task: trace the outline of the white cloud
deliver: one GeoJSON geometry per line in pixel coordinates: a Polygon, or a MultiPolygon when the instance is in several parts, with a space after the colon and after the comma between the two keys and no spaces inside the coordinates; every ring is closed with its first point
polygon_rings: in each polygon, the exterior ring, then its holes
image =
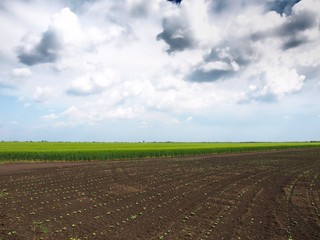
{"type": "Polygon", "coordinates": [[[65,123],[71,126],[83,124],[95,125],[100,122],[105,120],[112,119],[128,119],[132,118],[134,114],[133,110],[130,106],[126,107],[122,106],[116,107],[106,108],[106,106],[98,103],[91,103],[84,106],[72,106],[63,112],[58,115],[67,119],[65,123]],[[103,110],[100,109],[103,108],[103,110]]]}
{"type": "MultiPolygon", "coordinates": [[[[45,63],[55,63],[61,58],[71,56],[76,52],[80,53],[89,48],[90,43],[86,37],[80,25],[77,15],[68,8],[63,8],[59,13],[55,14],[51,17],[51,22],[45,32],[39,33],[29,31],[22,39],[22,44],[17,49],[18,57],[21,63],[23,63],[29,66],[45,63]]],[[[97,37],[97,33],[93,37],[97,37]]]]}
{"type": "Polygon", "coordinates": [[[309,11],[313,12],[317,12],[320,6],[320,2],[317,0],[306,0],[302,2],[298,4],[297,4],[293,7],[292,11],[296,13],[305,12],[306,10],[309,11]]]}
{"type": "Polygon", "coordinates": [[[47,115],[41,116],[41,119],[48,120],[53,120],[58,118],[58,116],[53,113],[47,115]]]}
{"type": "Polygon", "coordinates": [[[53,89],[50,87],[37,87],[33,94],[32,95],[32,100],[33,100],[37,102],[44,102],[50,99],[55,95],[53,89]]]}
{"type": "Polygon", "coordinates": [[[84,40],[84,36],[81,28],[79,22],[77,15],[74,13],[68,8],[64,8],[59,12],[61,13],[55,14],[52,18],[52,22],[49,28],[51,28],[59,32],[63,39],[64,43],[73,46],[77,47],[77,46],[81,45],[84,40]]]}
{"type": "Polygon", "coordinates": [[[76,4],[72,1],[53,3],[47,8],[37,0],[29,0],[28,4],[18,0],[4,3],[10,11],[1,10],[0,25],[2,32],[8,32],[8,36],[2,36],[0,50],[5,53],[6,65],[1,65],[1,89],[10,89],[12,95],[21,96],[26,107],[40,105],[57,114],[42,115],[41,119],[62,120],[55,125],[64,126],[101,123],[110,119],[124,119],[135,120],[143,126],[152,126],[153,122],[173,124],[181,121],[196,123],[200,116],[213,114],[217,108],[235,109],[239,102],[250,106],[260,102],[280,102],[288,96],[300,93],[318,83],[317,77],[320,64],[320,45],[319,16],[315,13],[320,1],[312,0],[301,1],[294,6],[290,15],[267,10],[265,1],[223,1],[224,5],[219,9],[217,5],[220,1],[185,0],[179,5],[163,0],[145,1],[141,0],[107,1],[80,1],[76,4]],[[15,52],[16,56],[7,57],[15,52]],[[37,20],[32,20],[32,14],[37,20]],[[26,12],[22,13],[25,5],[26,12]]]}
{"type": "Polygon", "coordinates": [[[87,36],[93,47],[95,47],[103,44],[114,39],[115,39],[120,36],[123,31],[123,29],[121,26],[115,25],[111,25],[107,30],[96,27],[95,26],[90,28],[88,31],[87,36]]]}
{"type": "Polygon", "coordinates": [[[0,31],[5,34],[0,39],[0,47],[1,55],[7,57],[6,62],[8,61],[12,63],[16,61],[15,56],[15,51],[16,46],[20,44],[21,39],[26,33],[26,31],[35,32],[40,32],[45,30],[50,22],[50,15],[54,13],[58,10],[53,2],[41,1],[33,2],[35,1],[19,1],[16,0],[12,1],[1,1],[2,6],[0,9],[0,31]]]}
{"type": "Polygon", "coordinates": [[[71,84],[67,91],[68,94],[81,96],[100,93],[101,92],[105,90],[109,86],[116,81],[117,81],[117,77],[115,73],[110,69],[106,69],[100,72],[98,71],[91,72],[93,73],[88,73],[84,76],[79,77],[71,83],[71,84]]]}
{"type": "Polygon", "coordinates": [[[157,35],[157,40],[162,40],[169,45],[167,52],[170,53],[182,51],[195,48],[209,48],[212,44],[217,43],[220,38],[220,31],[215,25],[214,21],[210,20],[209,3],[205,1],[191,0],[183,3],[179,9],[170,9],[164,12],[164,16],[162,22],[162,32],[157,35]]]}
{"type": "Polygon", "coordinates": [[[220,31],[215,25],[214,21],[212,21],[210,17],[209,6],[210,3],[206,1],[191,0],[185,2],[182,6],[182,14],[185,14],[190,28],[192,29],[194,36],[199,46],[211,46],[219,41],[219,35],[220,31]]]}
{"type": "Polygon", "coordinates": [[[294,69],[289,69],[274,67],[270,67],[272,68],[268,68],[264,71],[265,75],[266,84],[263,88],[261,92],[262,95],[273,94],[279,97],[281,97],[285,95],[286,94],[295,92],[300,90],[303,85],[304,79],[305,81],[305,76],[297,74],[296,70],[294,69]]]}
{"type": "Polygon", "coordinates": [[[12,70],[12,74],[17,77],[21,77],[26,78],[31,76],[32,75],[32,71],[28,68],[16,68],[12,70]]]}
{"type": "Polygon", "coordinates": [[[73,106],[72,106],[66,110],[60,114],[62,115],[60,116],[69,116],[75,119],[79,119],[83,118],[86,114],[81,113],[77,107],[73,106]]]}

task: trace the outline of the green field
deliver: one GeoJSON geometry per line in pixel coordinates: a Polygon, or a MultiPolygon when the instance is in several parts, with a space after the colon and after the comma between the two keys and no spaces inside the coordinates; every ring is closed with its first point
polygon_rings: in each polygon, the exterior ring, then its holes
{"type": "Polygon", "coordinates": [[[295,148],[299,148],[320,147],[320,142],[305,142],[261,143],[175,143],[171,142],[165,143],[105,143],[83,142],[78,143],[72,142],[0,142],[0,162],[25,161],[88,161],[97,160],[120,159],[163,157],[212,154],[241,152],[268,150],[275,150],[295,148]]]}

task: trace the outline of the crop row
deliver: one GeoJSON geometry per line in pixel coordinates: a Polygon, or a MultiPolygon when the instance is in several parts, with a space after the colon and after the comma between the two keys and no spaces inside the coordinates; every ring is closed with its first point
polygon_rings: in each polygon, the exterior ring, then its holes
{"type": "MultiPolygon", "coordinates": [[[[300,153],[295,151],[278,154],[253,154],[237,156],[208,157],[191,159],[187,158],[172,159],[134,160],[100,162],[60,168],[41,169],[16,174],[0,176],[0,239],[150,239],[220,239],[224,237],[228,239],[248,238],[255,239],[276,239],[278,233],[290,239],[312,239],[311,233],[318,236],[314,231],[319,211],[319,158],[315,155],[309,161],[306,157],[302,165],[299,157],[290,158],[295,155],[306,156],[304,152],[300,153]],[[257,232],[264,228],[270,229],[265,238],[257,232]],[[300,218],[300,212],[308,214],[312,219],[300,218]],[[305,226],[310,233],[303,238],[305,226]]],[[[319,150],[313,150],[312,154],[319,150]]]]}
{"type": "MultiPolygon", "coordinates": [[[[192,236],[192,233],[185,229],[190,229],[190,222],[189,227],[185,226],[188,222],[194,218],[200,217],[202,222],[205,220],[202,216],[209,212],[212,212],[213,208],[218,206],[216,202],[219,198],[228,194],[228,199],[230,199],[224,211],[219,216],[212,226],[215,228],[230,208],[231,204],[234,208],[235,202],[239,200],[243,195],[255,185],[260,182],[266,179],[268,176],[263,178],[256,181],[248,187],[238,193],[237,192],[235,197],[231,197],[232,193],[229,191],[233,191],[241,184],[247,184],[247,182],[261,175],[268,175],[271,171],[264,171],[252,174],[245,178],[240,178],[239,180],[228,185],[224,185],[223,189],[219,191],[212,194],[208,194],[207,199],[204,203],[197,205],[194,209],[184,216],[182,220],[176,224],[180,224],[181,232],[187,234],[183,238],[188,238],[192,236]]],[[[174,234],[179,234],[169,229],[163,233],[159,237],[159,239],[165,239],[169,233],[174,234]]],[[[207,234],[211,234],[212,229],[207,231],[207,234]]],[[[203,238],[209,237],[204,235],[203,238]]],[[[192,221],[197,223],[197,220],[192,221]]],[[[210,219],[206,220],[210,222],[210,219]]]]}
{"type": "MultiPolygon", "coordinates": [[[[143,177],[139,176],[135,182],[134,177],[137,173],[131,172],[130,176],[123,171],[119,176],[112,176],[109,171],[103,169],[100,171],[96,171],[94,176],[88,177],[82,176],[81,171],[79,174],[80,177],[72,181],[73,171],[63,171],[65,178],[63,182],[54,180],[49,177],[43,179],[46,181],[37,181],[32,174],[29,181],[24,179],[17,180],[12,178],[9,183],[16,189],[9,189],[9,194],[3,198],[3,204],[10,206],[12,218],[10,221],[12,225],[26,218],[35,217],[29,222],[33,222],[31,229],[38,230],[45,224],[50,225],[52,230],[54,230],[54,222],[64,222],[66,219],[69,223],[73,217],[81,213],[87,214],[97,208],[103,209],[107,206],[111,207],[123,200],[128,201],[131,197],[134,204],[147,198],[142,196],[146,194],[145,190],[119,197],[113,196],[107,193],[113,190],[112,185],[116,177],[117,181],[128,182],[133,185],[145,186],[147,190],[152,191],[156,190],[159,195],[159,190],[163,188],[168,189],[167,184],[180,183],[180,185],[175,186],[173,190],[176,190],[183,186],[189,186],[189,184],[174,180],[177,179],[181,180],[185,177],[193,179],[196,175],[198,179],[193,181],[195,183],[208,181],[213,177],[212,172],[205,172],[185,173],[178,168],[173,170],[174,174],[168,174],[168,168],[165,175],[161,174],[161,169],[158,176],[154,173],[150,174],[139,172],[143,177]],[[49,211],[57,213],[50,218],[40,219],[43,214],[49,211]],[[74,201],[83,202],[83,207],[76,209],[72,208],[74,201]],[[29,217],[25,215],[17,215],[17,209],[21,207],[21,213],[23,213],[28,209],[29,217]],[[23,205],[20,197],[29,200],[30,205],[23,205]],[[72,184],[62,188],[64,182],[68,182],[72,184]],[[138,195],[141,195],[141,200],[138,200],[138,195]],[[50,201],[44,199],[52,197],[50,201]],[[86,184],[80,184],[85,180],[86,184]],[[105,189],[101,188],[105,184],[105,189]],[[99,203],[99,199],[104,200],[99,203]],[[89,194],[93,197],[88,198],[89,194]]],[[[106,215],[112,214],[132,207],[132,204],[116,207],[114,211],[112,210],[105,211],[106,215]]],[[[77,223],[73,223],[67,228],[76,228],[77,223]]],[[[163,191],[161,194],[167,194],[171,189],[163,191]]],[[[64,226],[56,231],[61,230],[68,226],[64,226]]],[[[155,194],[148,197],[154,198],[155,194]]],[[[95,215],[96,219],[101,215],[95,215]]]]}

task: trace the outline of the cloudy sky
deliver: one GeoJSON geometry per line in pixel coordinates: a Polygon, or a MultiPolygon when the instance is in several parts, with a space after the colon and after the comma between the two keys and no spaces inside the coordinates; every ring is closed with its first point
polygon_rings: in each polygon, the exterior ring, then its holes
{"type": "Polygon", "coordinates": [[[320,140],[320,0],[186,0],[180,1],[150,0],[1,0],[0,8],[0,140],[94,141],[301,141],[320,140]]]}

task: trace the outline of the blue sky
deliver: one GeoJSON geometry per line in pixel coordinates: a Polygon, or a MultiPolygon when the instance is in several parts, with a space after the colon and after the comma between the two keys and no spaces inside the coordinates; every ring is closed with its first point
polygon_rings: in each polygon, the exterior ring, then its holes
{"type": "Polygon", "coordinates": [[[320,18],[318,12],[320,0],[210,0],[184,0],[180,2],[161,0],[146,1],[142,0],[61,0],[55,1],[33,0],[2,0],[0,6],[0,140],[13,141],[41,140],[56,141],[245,141],[305,141],[320,140],[320,18]]]}

